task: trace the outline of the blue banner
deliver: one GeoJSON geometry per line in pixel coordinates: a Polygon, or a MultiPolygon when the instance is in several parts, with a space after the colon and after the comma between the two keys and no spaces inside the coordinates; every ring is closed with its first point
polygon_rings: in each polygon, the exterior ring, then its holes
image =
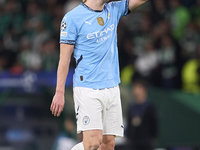
{"type": "MultiPolygon", "coordinates": [[[[0,73],[0,92],[4,90],[13,89],[16,91],[20,92],[24,92],[31,93],[39,92],[40,89],[46,87],[52,87],[52,88],[56,87],[57,75],[57,70],[53,70],[55,71],[44,71],[40,72],[26,71],[20,74],[13,74],[13,73],[8,71],[4,71],[0,73]]],[[[66,83],[66,87],[72,87],[73,85],[73,79],[74,69],[69,69],[68,77],[67,78],[66,83]]]]}

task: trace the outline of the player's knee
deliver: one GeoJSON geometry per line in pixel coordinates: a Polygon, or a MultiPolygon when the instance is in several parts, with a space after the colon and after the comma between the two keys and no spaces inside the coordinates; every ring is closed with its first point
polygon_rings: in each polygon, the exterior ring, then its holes
{"type": "Polygon", "coordinates": [[[94,142],[89,145],[89,150],[96,150],[100,147],[101,143],[99,142],[94,142]]]}
{"type": "Polygon", "coordinates": [[[94,135],[93,135],[87,138],[84,138],[83,140],[84,146],[86,150],[97,150],[100,146],[102,142],[102,135],[98,134],[94,135]]]}
{"type": "Polygon", "coordinates": [[[113,140],[112,140],[107,144],[108,150],[114,150],[115,145],[115,141],[113,140]]]}
{"type": "Polygon", "coordinates": [[[88,150],[96,150],[100,147],[101,143],[101,141],[97,139],[95,140],[94,138],[93,140],[89,142],[89,143],[85,145],[85,149],[88,150]]]}
{"type": "Polygon", "coordinates": [[[103,149],[108,150],[114,150],[115,144],[115,140],[114,139],[110,139],[108,140],[103,142],[103,146],[102,144],[103,149]]]}

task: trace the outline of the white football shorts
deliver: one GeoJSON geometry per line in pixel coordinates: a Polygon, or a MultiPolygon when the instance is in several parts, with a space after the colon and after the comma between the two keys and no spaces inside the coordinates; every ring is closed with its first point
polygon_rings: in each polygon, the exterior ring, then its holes
{"type": "Polygon", "coordinates": [[[81,131],[94,130],[103,130],[103,135],[114,135],[117,137],[123,137],[124,133],[124,128],[122,116],[122,112],[120,94],[119,86],[116,87],[98,90],[82,87],[76,87],[73,89],[74,93],[74,98],[76,115],[77,123],[77,133],[80,133],[81,131]]]}

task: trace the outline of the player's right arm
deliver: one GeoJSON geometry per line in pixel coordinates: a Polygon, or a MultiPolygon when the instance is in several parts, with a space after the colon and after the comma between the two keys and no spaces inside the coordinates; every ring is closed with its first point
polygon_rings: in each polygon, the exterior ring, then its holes
{"type": "Polygon", "coordinates": [[[118,21],[122,16],[126,16],[132,11],[143,4],[147,1],[149,0],[121,0],[119,1],[115,1],[110,3],[113,7],[115,12],[113,13],[117,14],[118,21]]]}
{"type": "Polygon", "coordinates": [[[62,20],[61,24],[60,41],[60,57],[57,74],[57,82],[56,91],[53,100],[52,99],[51,110],[53,115],[59,117],[62,111],[63,111],[65,100],[64,101],[65,84],[69,68],[70,61],[72,53],[74,49],[74,46],[76,42],[77,35],[77,31],[75,21],[73,20],[74,16],[73,14],[69,13],[67,14],[66,14],[62,20]]]}
{"type": "Polygon", "coordinates": [[[62,111],[63,111],[65,100],[64,101],[65,84],[69,68],[71,57],[74,47],[74,45],[66,44],[60,44],[60,58],[57,73],[57,82],[56,91],[54,96],[52,102],[50,110],[51,110],[53,115],[59,117],[62,111]]]}

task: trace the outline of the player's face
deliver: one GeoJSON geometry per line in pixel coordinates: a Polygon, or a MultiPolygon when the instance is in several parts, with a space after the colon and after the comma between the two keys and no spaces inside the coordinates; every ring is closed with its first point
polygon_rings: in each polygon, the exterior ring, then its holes
{"type": "Polygon", "coordinates": [[[133,94],[135,98],[136,102],[137,103],[141,104],[145,102],[146,100],[146,96],[147,92],[146,94],[146,89],[141,85],[138,84],[134,86],[133,89],[133,94]]]}

